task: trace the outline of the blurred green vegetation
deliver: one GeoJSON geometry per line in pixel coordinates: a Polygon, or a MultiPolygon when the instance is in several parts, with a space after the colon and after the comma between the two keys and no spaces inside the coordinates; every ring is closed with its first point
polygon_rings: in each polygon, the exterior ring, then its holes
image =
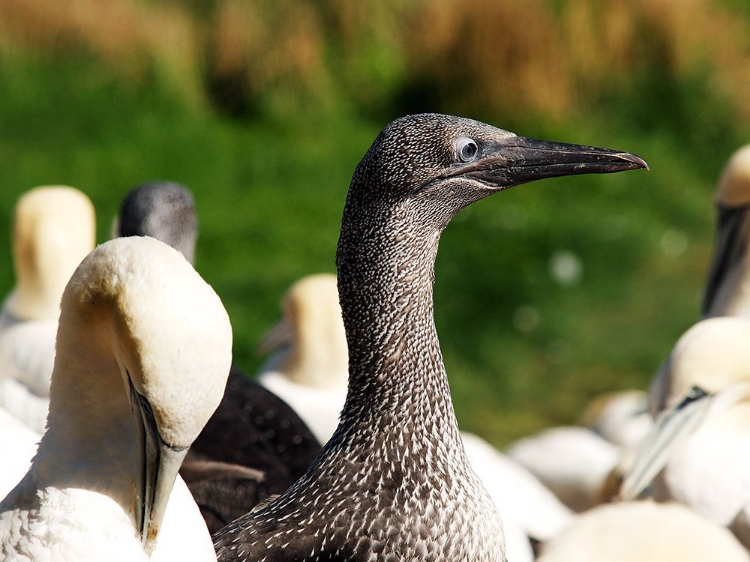
{"type": "Polygon", "coordinates": [[[635,152],[647,159],[652,171],[558,179],[516,188],[465,210],[444,233],[437,265],[436,317],[460,424],[500,445],[549,425],[574,422],[592,397],[614,389],[643,388],[678,336],[696,320],[713,237],[712,193],[717,175],[731,152],[747,141],[750,130],[750,10],[745,2],[698,0],[682,3],[647,0],[483,0],[470,5],[453,1],[338,0],[333,2],[216,0],[167,1],[127,0],[5,0],[0,5],[0,285],[8,290],[14,284],[9,252],[10,215],[20,193],[39,184],[69,184],[89,194],[98,211],[98,241],[104,241],[123,194],[137,183],[161,178],[181,182],[194,191],[201,220],[196,267],[221,295],[234,323],[236,363],[250,374],[260,365],[253,346],[278,317],[278,301],[291,282],[308,273],[332,271],[343,201],[353,169],[386,121],[408,112],[439,111],[479,118],[526,136],[612,147],[635,152]]]}

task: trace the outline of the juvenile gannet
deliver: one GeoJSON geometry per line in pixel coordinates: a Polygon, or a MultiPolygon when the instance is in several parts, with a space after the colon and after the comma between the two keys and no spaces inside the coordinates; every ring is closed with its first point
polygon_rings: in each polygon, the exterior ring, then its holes
{"type": "Polygon", "coordinates": [[[457,425],[434,323],[432,287],[439,235],[455,215],[470,204],[509,187],[545,177],[620,171],[647,167],[643,160],[632,154],[603,149],[530,140],[473,120],[434,114],[403,117],[386,126],[357,167],[345,203],[337,255],[338,286],[349,351],[349,389],[338,428],[303,477],[285,493],[230,524],[214,536],[219,560],[283,561],[288,560],[387,561],[504,561],[505,555],[502,525],[494,504],[468,464],[457,425]]]}
{"type": "MultiPolygon", "coordinates": [[[[261,349],[282,348],[267,363],[267,370],[261,372],[260,381],[296,408],[323,443],[327,442],[335,432],[346,397],[348,352],[335,275],[319,274],[305,277],[294,284],[286,294],[283,307],[284,319],[271,330],[261,344],[261,349]]],[[[499,505],[504,524],[509,559],[516,561],[533,558],[529,537],[544,541],[552,537],[571,517],[571,512],[527,470],[500,453],[480,437],[461,431],[461,437],[469,463],[482,481],[495,504],[499,505]]]]}

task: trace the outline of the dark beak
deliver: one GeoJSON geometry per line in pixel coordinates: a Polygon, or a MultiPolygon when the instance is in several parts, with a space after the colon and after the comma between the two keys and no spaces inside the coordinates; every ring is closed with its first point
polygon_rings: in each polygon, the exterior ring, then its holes
{"type": "Polygon", "coordinates": [[[541,179],[578,174],[610,173],[643,168],[648,169],[647,163],[639,157],[631,153],[595,147],[530,139],[523,137],[513,136],[497,142],[483,145],[481,157],[474,163],[455,167],[449,175],[459,175],[477,180],[496,189],[502,189],[541,179]]]}
{"type": "Polygon", "coordinates": [[[159,433],[150,404],[135,388],[130,379],[131,405],[136,423],[137,455],[136,463],[139,475],[136,487],[136,504],[135,508],[136,524],[145,551],[150,555],[156,545],[156,541],[177,474],[188,449],[180,447],[173,447],[163,441],[159,433]]]}
{"type": "Polygon", "coordinates": [[[716,307],[718,303],[719,291],[728,277],[730,272],[743,258],[747,249],[748,210],[750,212],[750,206],[730,207],[719,205],[717,209],[718,215],[718,226],[714,254],[703,300],[702,313],[703,317],[716,315],[716,307]]]}

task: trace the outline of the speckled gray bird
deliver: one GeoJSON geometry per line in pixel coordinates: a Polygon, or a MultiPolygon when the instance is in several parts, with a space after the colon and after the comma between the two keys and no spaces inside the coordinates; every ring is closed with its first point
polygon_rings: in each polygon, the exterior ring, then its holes
{"type": "Polygon", "coordinates": [[[605,173],[648,167],[635,155],[605,149],[527,139],[473,120],[437,114],[421,114],[394,120],[381,132],[355,171],[345,205],[337,254],[339,291],[349,350],[349,390],[338,429],[305,474],[287,492],[238,519],[213,536],[219,560],[264,562],[309,561],[330,562],[505,561],[502,525],[494,505],[465,459],[433,318],[434,265],[441,231],[463,207],[506,188],[541,178],[587,173],[605,173]]]}

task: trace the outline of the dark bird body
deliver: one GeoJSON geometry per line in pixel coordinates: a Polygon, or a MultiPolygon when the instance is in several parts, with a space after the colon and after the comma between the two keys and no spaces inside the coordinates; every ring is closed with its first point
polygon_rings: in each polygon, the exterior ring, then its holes
{"type": "Polygon", "coordinates": [[[302,475],[320,450],[320,445],[305,424],[285,402],[257,383],[247,378],[234,367],[230,372],[224,396],[218,408],[193,444],[180,472],[194,497],[212,534],[272,495],[281,494],[302,475]]]}
{"type": "Polygon", "coordinates": [[[340,425],[303,477],[281,496],[242,517],[214,535],[219,561],[285,562],[290,561],[456,561],[497,562],[505,560],[502,526],[494,505],[467,462],[458,429],[433,318],[434,266],[440,234],[456,213],[473,202],[511,186],[541,178],[579,173],[604,173],[646,167],[638,156],[601,149],[528,140],[476,121],[427,113],[393,121],[382,131],[355,171],[345,205],[337,256],[339,290],[349,352],[349,387],[340,425]]]}

